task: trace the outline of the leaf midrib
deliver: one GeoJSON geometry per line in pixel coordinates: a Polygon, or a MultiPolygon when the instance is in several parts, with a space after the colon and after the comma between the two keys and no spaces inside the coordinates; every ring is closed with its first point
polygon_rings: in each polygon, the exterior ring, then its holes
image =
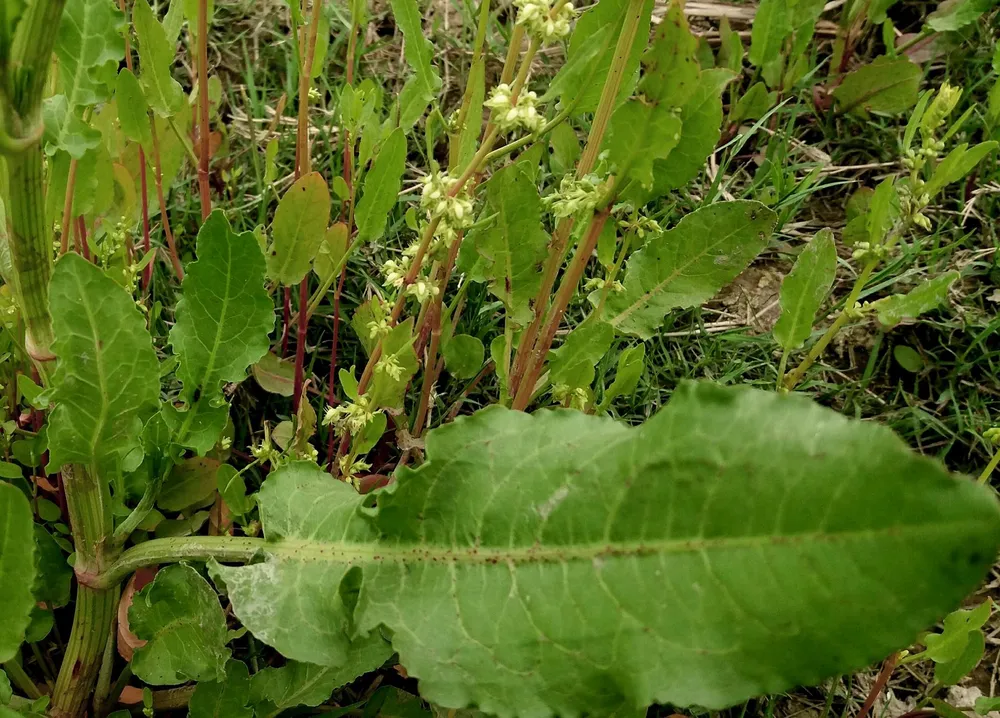
{"type": "Polygon", "coordinates": [[[716,550],[757,549],[776,546],[821,543],[859,542],[882,538],[957,532],[967,534],[991,532],[996,528],[992,522],[984,520],[957,519],[952,521],[838,531],[819,531],[790,534],[775,534],[732,537],[670,539],[636,542],[510,547],[464,547],[430,546],[413,543],[395,546],[375,543],[328,542],[295,538],[284,538],[262,544],[261,549],[279,559],[346,564],[374,562],[391,563],[450,563],[476,565],[504,563],[508,564],[563,563],[574,561],[640,557],[667,554],[703,553],[716,550]]]}

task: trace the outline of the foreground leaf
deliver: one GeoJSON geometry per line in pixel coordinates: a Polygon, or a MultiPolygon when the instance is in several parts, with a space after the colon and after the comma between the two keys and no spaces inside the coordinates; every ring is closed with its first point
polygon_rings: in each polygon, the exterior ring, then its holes
{"type": "Polygon", "coordinates": [[[16,655],[24,638],[35,602],[32,593],[32,585],[35,577],[34,544],[32,533],[32,511],[28,501],[19,489],[8,483],[0,482],[0,584],[3,588],[0,592],[0,662],[8,661],[16,655]]]}
{"type": "Polygon", "coordinates": [[[906,644],[975,587],[991,564],[1000,542],[1000,511],[991,491],[951,476],[936,462],[913,454],[887,428],[848,420],[798,396],[689,383],[677,390],[668,406],[638,429],[574,412],[519,413],[495,407],[430,432],[423,466],[398,471],[396,483],[365,498],[311,464],[295,463],[270,475],[258,495],[267,548],[262,564],[213,568],[228,590],[234,612],[255,635],[291,658],[343,666],[350,646],[345,631],[363,634],[385,625],[403,664],[428,700],[453,709],[472,704],[501,715],[597,714],[656,702],[717,708],[861,668],[906,644]],[[342,600],[360,586],[355,610],[342,600]]]}
{"type": "Polygon", "coordinates": [[[225,667],[231,652],[226,648],[227,630],[225,617],[215,592],[196,570],[186,565],[178,564],[169,566],[158,572],[155,579],[136,595],[129,610],[130,627],[137,637],[148,642],[136,650],[131,665],[136,676],[153,685],[174,685],[190,681],[224,681],[225,667]]]}
{"type": "Polygon", "coordinates": [[[833,235],[830,230],[822,230],[811,240],[799,255],[792,270],[784,279],[781,285],[780,296],[781,314],[773,330],[774,338],[783,349],[792,350],[801,347],[810,335],[817,311],[830,290],[836,275],[837,258],[833,235]]]}
{"type": "Polygon", "coordinates": [[[776,222],[776,215],[763,205],[753,201],[735,201],[709,205],[687,215],[671,230],[650,238],[644,247],[632,254],[628,261],[623,292],[610,293],[606,305],[606,318],[618,332],[649,339],[660,326],[666,313],[672,309],[696,306],[709,299],[727,283],[736,277],[765,246],[776,222]]]}
{"type": "Polygon", "coordinates": [[[221,397],[221,382],[242,382],[249,366],[263,357],[269,348],[268,336],[274,324],[273,304],[264,286],[265,262],[253,232],[234,233],[222,210],[215,210],[205,221],[198,234],[197,249],[198,260],[189,265],[182,287],[182,299],[177,303],[176,322],[169,333],[169,341],[179,359],[177,374],[184,384],[183,397],[189,401],[199,392],[202,401],[221,397]]]}
{"type": "Polygon", "coordinates": [[[269,277],[287,286],[296,285],[306,276],[325,236],[329,219],[331,202],[327,184],[320,173],[312,172],[299,178],[285,193],[279,202],[271,227],[273,241],[268,251],[267,268],[269,277]]]}
{"type": "Polygon", "coordinates": [[[70,463],[78,463],[99,469],[117,465],[124,456],[139,445],[143,413],[154,408],[159,401],[159,364],[144,320],[130,294],[96,266],[73,252],[60,258],[55,267],[50,285],[54,340],[52,347],[58,359],[52,383],[55,389],[52,400],[55,405],[48,431],[50,466],[54,468],[70,463]]]}

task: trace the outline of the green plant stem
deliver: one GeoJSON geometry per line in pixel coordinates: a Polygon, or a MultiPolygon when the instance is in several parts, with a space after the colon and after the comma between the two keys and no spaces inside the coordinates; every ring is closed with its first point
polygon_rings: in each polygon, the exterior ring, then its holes
{"type": "Polygon", "coordinates": [[[263,538],[224,536],[194,536],[188,537],[153,539],[128,549],[100,575],[94,577],[88,584],[96,589],[116,586],[138,569],[149,565],[178,562],[182,560],[203,561],[214,558],[221,562],[246,563],[267,544],[263,538]]]}
{"type": "MultiPolygon", "coordinates": [[[[606,78],[584,150],[577,164],[576,175],[578,179],[585,176],[592,170],[600,150],[606,128],[615,105],[627,63],[643,12],[643,0],[630,0],[626,17],[618,38],[613,59],[606,78]]],[[[565,218],[558,224],[550,242],[548,256],[543,269],[541,284],[533,305],[534,315],[532,321],[524,332],[514,359],[512,372],[507,383],[515,395],[520,389],[520,379],[526,369],[536,341],[543,317],[565,253],[573,224],[572,218],[565,218]]]]}
{"type": "Polygon", "coordinates": [[[789,352],[786,347],[782,352],[778,367],[776,385],[776,391],[781,391],[786,370],[789,352]]]}
{"type": "Polygon", "coordinates": [[[128,537],[134,532],[154,507],[164,480],[164,476],[160,476],[149,482],[139,502],[132,511],[113,532],[112,545],[118,547],[123,546],[128,537]]]}
{"type": "Polygon", "coordinates": [[[1000,463],[1000,450],[997,450],[990,461],[979,476],[976,483],[982,484],[986,484],[994,471],[1000,463]]]}
{"type": "Polygon", "coordinates": [[[89,587],[89,579],[101,575],[114,556],[107,554],[107,541],[112,533],[111,500],[107,482],[98,477],[96,472],[77,465],[63,467],[62,476],[73,534],[76,561],[74,567],[79,583],[72,630],[53,695],[53,718],[68,718],[81,715],[93,691],[117,601],[117,586],[89,587]]]}
{"type": "Polygon", "coordinates": [[[27,351],[44,375],[44,365],[55,358],[51,351],[53,336],[49,306],[48,288],[52,270],[52,244],[49,225],[45,218],[45,192],[42,148],[36,145],[26,151],[6,157],[10,203],[8,207],[11,238],[10,246],[14,270],[14,280],[22,317],[26,325],[25,345],[27,351]]]}
{"type": "Polygon", "coordinates": [[[784,381],[786,389],[791,390],[799,383],[809,369],[822,354],[830,343],[849,320],[850,316],[849,312],[857,302],[864,287],[877,265],[877,260],[871,260],[864,266],[853,287],[842,309],[833,323],[810,350],[807,355],[793,371],[788,374],[784,381]]]}
{"type": "Polygon", "coordinates": [[[34,700],[42,697],[42,693],[39,689],[16,660],[12,660],[2,664],[2,668],[6,673],[13,685],[23,692],[27,698],[34,700]]]}
{"type": "Polygon", "coordinates": [[[87,705],[92,695],[118,601],[118,587],[103,589],[93,588],[80,584],[77,591],[73,627],[54,690],[50,717],[55,718],[76,718],[85,714],[87,705]]]}

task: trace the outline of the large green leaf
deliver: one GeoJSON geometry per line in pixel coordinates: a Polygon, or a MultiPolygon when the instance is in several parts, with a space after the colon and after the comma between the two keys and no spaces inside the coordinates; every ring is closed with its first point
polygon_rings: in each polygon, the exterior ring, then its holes
{"type": "Polygon", "coordinates": [[[387,137],[366,176],[362,195],[355,214],[355,222],[358,230],[357,241],[365,243],[378,239],[383,235],[389,213],[398,201],[398,195],[405,166],[406,152],[406,138],[402,130],[396,129],[387,137]]]}
{"type": "Polygon", "coordinates": [[[541,222],[542,206],[536,185],[530,174],[530,169],[521,163],[514,163],[497,172],[486,184],[487,213],[496,216],[491,226],[472,231],[463,246],[465,254],[462,260],[474,265],[469,274],[478,281],[488,281],[489,291],[503,302],[509,317],[516,323],[525,324],[531,319],[531,301],[537,293],[541,280],[541,266],[547,255],[548,236],[541,222]]]}
{"type": "Polygon", "coordinates": [[[849,420],[802,397],[690,382],[677,389],[668,407],[634,430],[608,419],[563,411],[526,414],[495,407],[435,430],[426,437],[426,461],[418,470],[400,469],[395,484],[364,498],[308,462],[292,464],[269,476],[258,496],[266,542],[263,562],[245,567],[212,567],[229,592],[235,614],[257,636],[291,658],[337,665],[347,660],[348,636],[387,627],[398,655],[426,699],[453,709],[471,704],[503,716],[599,715],[656,702],[717,708],[866,666],[908,642],[974,589],[994,560],[1000,539],[1000,509],[991,491],[948,474],[941,464],[914,454],[885,427],[849,420]]]}
{"type": "Polygon", "coordinates": [[[273,305],[264,285],[265,261],[253,232],[235,233],[222,210],[216,210],[204,221],[197,238],[197,260],[188,266],[176,312],[176,322],[169,333],[169,341],[179,359],[177,374],[184,384],[183,396],[190,401],[198,392],[202,401],[221,397],[221,382],[241,382],[246,376],[247,368],[266,354],[269,345],[268,336],[274,325],[273,305]]]}
{"type": "Polygon", "coordinates": [[[375,630],[367,637],[353,642],[350,646],[346,662],[339,667],[331,667],[292,661],[280,668],[266,668],[253,676],[250,691],[250,698],[255,707],[257,718],[271,718],[290,708],[298,706],[317,706],[327,701],[334,690],[349,683],[364,674],[376,670],[392,655],[392,646],[375,630]]]}
{"type": "Polygon", "coordinates": [[[172,78],[171,69],[175,59],[175,43],[169,40],[164,27],[160,24],[146,0],[136,0],[133,7],[133,20],[138,40],[138,49],[140,60],[140,80],[150,107],[161,117],[169,117],[178,112],[184,104],[184,93],[179,83],[172,78]]]}
{"type": "Polygon", "coordinates": [[[320,173],[312,172],[301,177],[290,186],[279,202],[271,227],[272,243],[268,251],[267,268],[269,277],[287,286],[296,285],[308,274],[326,233],[329,220],[331,201],[327,184],[320,173]]]}
{"type": "Polygon", "coordinates": [[[735,201],[709,205],[687,215],[671,230],[650,238],[644,247],[631,255],[628,261],[623,292],[610,294],[606,304],[606,319],[620,332],[648,339],[657,331],[667,312],[673,309],[695,306],[709,299],[740,272],[765,247],[776,221],[775,213],[756,201],[735,201]]]}
{"type": "Polygon", "coordinates": [[[864,115],[867,111],[890,115],[902,113],[917,103],[920,80],[923,74],[920,67],[905,58],[892,59],[886,56],[882,56],[846,75],[840,85],[833,91],[833,95],[842,111],[864,115]]]}
{"type": "Polygon", "coordinates": [[[807,245],[799,255],[792,270],[783,280],[780,292],[781,314],[773,330],[775,339],[786,351],[800,348],[810,335],[817,311],[831,288],[836,274],[837,258],[833,235],[830,230],[821,230],[807,245]]]}
{"type": "Polygon", "coordinates": [[[76,159],[82,158],[88,150],[96,148],[101,142],[101,132],[89,126],[71,106],[67,97],[61,94],[44,99],[42,105],[42,112],[44,127],[45,150],[49,156],[62,149],[76,159]]]}
{"type": "Polygon", "coordinates": [[[55,267],[50,285],[51,306],[55,339],[52,346],[58,360],[52,383],[55,390],[52,400],[55,405],[48,431],[51,468],[77,462],[95,468],[113,467],[130,451],[138,446],[143,413],[155,408],[159,399],[159,364],[144,320],[130,294],[96,266],[74,252],[60,258],[55,267]]]}
{"type": "Polygon", "coordinates": [[[16,655],[23,640],[35,602],[32,592],[35,572],[32,511],[28,501],[19,489],[8,483],[0,482],[0,584],[3,588],[0,592],[0,662],[8,661],[16,655]]]}
{"type": "Polygon", "coordinates": [[[408,129],[422,116],[429,103],[433,101],[441,87],[442,81],[433,64],[434,46],[427,38],[424,33],[421,13],[415,0],[390,0],[393,17],[398,28],[402,31],[405,40],[404,53],[407,64],[415,73],[405,84],[399,96],[400,117],[399,124],[402,129],[408,129]]]}
{"type": "Polygon", "coordinates": [[[216,593],[202,576],[192,567],[177,563],[160,570],[152,582],[136,594],[129,610],[129,625],[136,636],[147,643],[136,650],[131,665],[136,676],[153,685],[174,685],[190,681],[223,681],[230,652],[226,647],[227,637],[226,619],[216,593]]]}

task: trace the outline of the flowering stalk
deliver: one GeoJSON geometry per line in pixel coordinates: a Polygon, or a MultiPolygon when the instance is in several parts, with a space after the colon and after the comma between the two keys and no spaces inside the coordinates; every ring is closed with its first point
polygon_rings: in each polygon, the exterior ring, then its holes
{"type": "MultiPolygon", "coordinates": [[[[576,177],[580,181],[591,172],[596,161],[615,103],[623,79],[625,67],[642,17],[643,0],[630,0],[626,17],[619,35],[613,57],[584,150],[577,164],[576,177]]],[[[543,269],[542,282],[533,304],[534,317],[522,335],[508,381],[512,394],[520,393],[521,376],[527,371],[532,357],[544,356],[547,348],[542,353],[535,347],[545,308],[548,304],[566,250],[573,224],[573,217],[567,217],[559,222],[549,244],[549,253],[543,269]]]]}
{"type": "MultiPolygon", "coordinates": [[[[198,0],[197,25],[197,42],[198,60],[197,65],[199,92],[199,132],[198,179],[202,222],[206,220],[211,211],[211,202],[209,184],[209,162],[210,140],[207,59],[207,0],[198,0]]],[[[159,161],[157,161],[157,171],[159,174],[159,161]]],[[[184,275],[179,273],[179,278],[184,275]]]]}

